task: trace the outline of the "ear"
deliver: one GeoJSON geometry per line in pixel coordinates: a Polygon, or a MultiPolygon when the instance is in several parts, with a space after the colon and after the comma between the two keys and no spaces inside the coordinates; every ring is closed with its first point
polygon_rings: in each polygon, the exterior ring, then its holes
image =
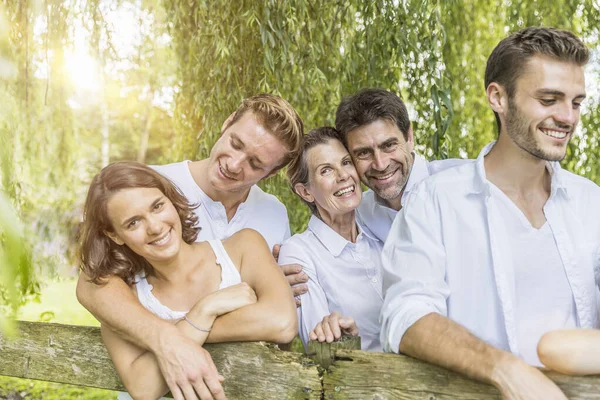
{"type": "Polygon", "coordinates": [[[411,153],[412,152],[414,151],[414,136],[412,127],[412,123],[409,127],[408,131],[408,135],[407,145],[411,153]]]}
{"type": "Polygon", "coordinates": [[[505,115],[508,104],[508,97],[506,92],[503,86],[495,82],[491,82],[487,87],[486,92],[489,104],[493,111],[501,115],[505,115]]]}
{"type": "Polygon", "coordinates": [[[298,183],[294,185],[294,191],[303,199],[308,202],[312,203],[314,202],[314,198],[310,191],[308,187],[301,183],[298,183]]]}
{"type": "Polygon", "coordinates": [[[118,245],[123,245],[124,243],[115,233],[104,231],[104,234],[110,239],[118,245]]]}
{"type": "Polygon", "coordinates": [[[222,126],[221,130],[221,134],[223,133],[226,128],[228,128],[232,121],[236,113],[235,110],[233,113],[229,115],[229,116],[225,121],[222,126]]]}

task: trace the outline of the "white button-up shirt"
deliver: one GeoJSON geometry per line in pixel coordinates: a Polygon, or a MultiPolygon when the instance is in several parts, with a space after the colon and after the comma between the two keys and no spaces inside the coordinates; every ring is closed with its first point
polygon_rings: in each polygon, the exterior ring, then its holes
{"type": "MultiPolygon", "coordinates": [[[[390,228],[398,211],[388,206],[385,200],[381,198],[373,191],[370,189],[363,193],[361,202],[356,211],[358,220],[372,232],[376,237],[385,242],[390,228]]],[[[401,204],[404,204],[407,197],[414,188],[423,180],[431,175],[443,170],[472,161],[474,160],[451,159],[427,162],[424,158],[413,152],[414,162],[407,182],[401,198],[401,204]]]]}
{"type": "Polygon", "coordinates": [[[282,245],[279,256],[279,264],[300,264],[308,277],[308,292],[301,296],[301,306],[298,310],[300,336],[305,346],[309,339],[309,333],[324,317],[336,311],[346,317],[353,317],[358,327],[362,350],[381,351],[379,339],[380,333],[379,315],[383,301],[381,275],[382,271],[381,254],[383,243],[359,225],[359,233],[355,243],[346,240],[316,216],[312,216],[305,232],[293,236],[282,245]]]}
{"type": "MultiPolygon", "coordinates": [[[[385,302],[382,311],[382,343],[384,350],[398,352],[401,339],[408,328],[419,319],[432,312],[447,316],[467,328],[485,342],[520,356],[516,322],[515,268],[501,214],[485,174],[484,155],[492,149],[493,143],[485,147],[476,161],[438,173],[425,181],[412,191],[393,224],[383,252],[385,302]]],[[[563,267],[573,294],[578,326],[585,328],[598,327],[597,289],[593,271],[599,267],[598,247],[600,240],[600,188],[591,181],[563,170],[557,162],[548,162],[547,167],[552,176],[550,196],[544,207],[544,213],[554,236],[563,267]]],[[[544,298],[530,298],[531,302],[544,302],[544,298]]]]}
{"type": "Polygon", "coordinates": [[[272,251],[274,244],[280,244],[286,239],[290,237],[290,232],[288,216],[286,208],[275,196],[266,193],[256,185],[252,186],[245,202],[241,203],[232,219],[228,221],[225,207],[221,202],[215,201],[205,194],[195,181],[189,169],[189,160],[177,163],[159,166],[152,166],[155,170],[171,180],[182,192],[189,202],[200,205],[195,211],[199,219],[198,224],[201,228],[197,241],[203,241],[215,239],[224,239],[245,228],[250,228],[259,232],[265,239],[272,251]]]}

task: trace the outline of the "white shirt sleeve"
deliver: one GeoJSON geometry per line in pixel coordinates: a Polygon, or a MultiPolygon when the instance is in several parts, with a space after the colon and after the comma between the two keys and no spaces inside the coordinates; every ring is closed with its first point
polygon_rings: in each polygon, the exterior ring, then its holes
{"type": "Polygon", "coordinates": [[[318,280],[315,266],[310,258],[306,256],[307,250],[292,240],[283,244],[280,250],[279,261],[279,265],[293,264],[297,264],[301,265],[303,272],[307,274],[309,278],[307,284],[308,292],[300,296],[301,305],[298,309],[299,334],[306,350],[309,339],[309,333],[324,317],[330,314],[326,295],[318,280]]]}
{"type": "Polygon", "coordinates": [[[595,252],[594,255],[594,272],[596,285],[599,290],[600,288],[600,247],[597,247],[595,252]]]}
{"type": "Polygon", "coordinates": [[[408,328],[422,317],[433,312],[447,316],[447,306],[446,301],[450,293],[449,288],[445,280],[446,270],[446,255],[442,237],[442,228],[438,200],[428,192],[427,185],[422,184],[409,194],[403,207],[393,222],[382,253],[383,272],[384,303],[381,314],[381,341],[384,351],[399,353],[400,341],[408,328]]]}
{"type": "Polygon", "coordinates": [[[286,231],[285,231],[282,243],[291,237],[291,234],[289,221],[286,217],[286,231]]]}

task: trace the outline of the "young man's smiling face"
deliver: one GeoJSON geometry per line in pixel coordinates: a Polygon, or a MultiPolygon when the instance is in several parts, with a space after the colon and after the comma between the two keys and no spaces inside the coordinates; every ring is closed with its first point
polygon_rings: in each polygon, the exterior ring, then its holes
{"type": "Polygon", "coordinates": [[[580,105],[586,96],[584,72],[583,67],[571,62],[560,61],[549,57],[539,55],[533,57],[527,62],[526,67],[521,76],[517,79],[513,96],[507,100],[500,115],[502,120],[502,132],[507,135],[518,147],[537,158],[550,161],[560,161],[565,157],[567,145],[580,119],[580,105]]]}
{"type": "Polygon", "coordinates": [[[414,143],[412,129],[409,129],[407,140],[396,124],[388,119],[378,119],[370,123],[357,127],[347,133],[347,143],[349,152],[353,158],[356,169],[362,182],[388,203],[393,208],[399,209],[401,202],[401,195],[407,182],[414,161],[412,154],[414,143]]]}
{"type": "Polygon", "coordinates": [[[288,150],[284,144],[267,130],[257,119],[251,111],[247,111],[237,121],[226,128],[211,150],[209,161],[209,182],[216,190],[234,192],[247,190],[259,181],[273,173],[283,162],[288,150]]]}

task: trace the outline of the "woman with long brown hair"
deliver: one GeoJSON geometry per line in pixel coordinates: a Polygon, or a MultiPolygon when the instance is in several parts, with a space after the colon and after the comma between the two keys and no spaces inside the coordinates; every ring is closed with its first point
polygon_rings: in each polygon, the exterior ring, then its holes
{"type": "MultiPolygon", "coordinates": [[[[199,230],[193,208],[171,182],[147,166],[133,162],[118,162],[105,167],[92,181],[85,204],[81,243],[81,268],[95,284],[101,285],[107,276],[118,276],[130,285],[131,289],[145,308],[162,318],[171,321],[188,336],[202,345],[214,330],[220,330],[218,337],[223,341],[264,340],[283,343],[291,341],[295,335],[297,326],[294,302],[290,288],[275,262],[265,241],[256,231],[245,229],[222,241],[195,242],[199,230]]],[[[103,340],[125,386],[134,398],[157,398],[165,394],[168,389],[153,354],[121,337],[103,322],[101,328],[103,340]]],[[[189,399],[212,398],[208,389],[202,381],[194,385],[194,393],[174,393],[175,397],[189,399]]]]}

